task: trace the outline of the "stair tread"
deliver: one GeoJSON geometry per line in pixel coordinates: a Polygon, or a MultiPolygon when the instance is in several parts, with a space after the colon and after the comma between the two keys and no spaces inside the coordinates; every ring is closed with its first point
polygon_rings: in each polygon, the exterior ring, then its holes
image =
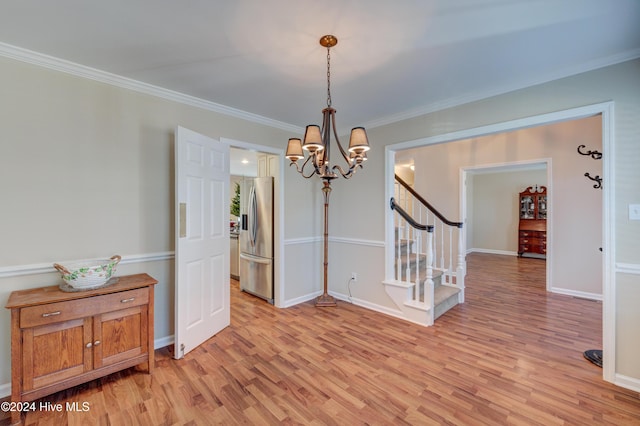
{"type": "Polygon", "coordinates": [[[454,287],[441,285],[434,289],[435,306],[441,303],[450,297],[459,293],[461,289],[454,287]]]}

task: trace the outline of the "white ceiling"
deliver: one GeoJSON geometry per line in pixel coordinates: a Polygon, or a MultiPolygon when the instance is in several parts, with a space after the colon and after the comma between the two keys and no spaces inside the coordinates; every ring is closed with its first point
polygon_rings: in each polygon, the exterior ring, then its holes
{"type": "Polygon", "coordinates": [[[258,168],[257,161],[257,152],[248,150],[231,147],[230,150],[230,174],[232,175],[252,177],[257,177],[258,168]]]}
{"type": "Polygon", "coordinates": [[[332,98],[341,132],[357,125],[372,127],[456,104],[479,99],[634,58],[640,57],[640,0],[372,0],[232,0],[110,0],[106,1],[64,0],[49,1],[7,0],[0,5],[0,55],[18,58],[42,54],[170,90],[217,105],[230,114],[248,112],[284,129],[320,122],[322,108],[326,105],[326,50],[317,43],[322,34],[335,34],[340,42],[331,51],[331,80],[332,98]]]}

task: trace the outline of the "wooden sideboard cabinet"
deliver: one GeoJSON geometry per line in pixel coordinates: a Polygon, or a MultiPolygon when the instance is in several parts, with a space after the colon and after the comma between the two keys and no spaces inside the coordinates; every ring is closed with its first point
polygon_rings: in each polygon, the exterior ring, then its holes
{"type": "MultiPolygon", "coordinates": [[[[11,339],[12,401],[16,402],[33,400],[132,366],[143,365],[151,375],[154,363],[154,285],[158,282],[146,273],[119,277],[116,283],[98,289],[75,292],[65,292],[54,286],[12,292],[6,306],[11,312],[11,339]]],[[[20,413],[12,411],[12,423],[20,421],[20,413]]]]}
{"type": "Polygon", "coordinates": [[[518,254],[520,257],[526,254],[535,254],[537,257],[546,258],[547,248],[547,237],[546,224],[548,203],[547,196],[547,189],[545,186],[537,187],[529,187],[524,191],[519,194],[519,211],[518,254]]]}

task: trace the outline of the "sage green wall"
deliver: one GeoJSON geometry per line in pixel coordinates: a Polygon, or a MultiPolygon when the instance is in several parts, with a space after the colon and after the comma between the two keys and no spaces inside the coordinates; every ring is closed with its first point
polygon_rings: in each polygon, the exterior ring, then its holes
{"type": "MultiPolygon", "coordinates": [[[[143,254],[173,251],[173,130],[178,124],[209,136],[284,148],[289,132],[11,60],[0,57],[0,125],[2,129],[0,164],[0,192],[3,202],[0,224],[0,268],[118,254],[143,254]]],[[[615,169],[614,210],[616,263],[627,266],[616,269],[617,295],[616,331],[616,373],[640,382],[640,341],[636,335],[640,324],[636,290],[640,287],[640,222],[627,220],[627,204],[639,202],[640,162],[640,60],[636,60],[368,130],[372,147],[365,168],[349,181],[336,181],[331,198],[330,234],[342,240],[333,240],[330,273],[340,294],[347,291],[345,278],[358,271],[357,298],[373,307],[394,308],[380,283],[385,275],[383,263],[386,201],[384,197],[384,158],[386,145],[607,101],[615,101],[615,169]]],[[[301,179],[291,167],[284,171],[285,211],[285,300],[301,300],[320,289],[318,238],[322,237],[322,204],[319,181],[301,179]]],[[[149,271],[161,281],[157,287],[156,338],[164,338],[172,334],[173,280],[173,260],[124,264],[122,272],[149,271]]],[[[50,284],[56,273],[0,278],[0,299],[5,301],[12,290],[50,284]]],[[[0,314],[0,387],[9,382],[9,314],[5,309],[0,314]]]]}
{"type": "MultiPolygon", "coordinates": [[[[623,300],[636,298],[631,281],[640,289],[640,221],[628,221],[628,203],[640,203],[638,188],[640,180],[640,81],[640,60],[634,60],[478,101],[442,110],[421,116],[368,130],[371,146],[365,170],[345,185],[345,191],[334,191],[334,205],[341,206],[344,217],[362,218],[358,223],[334,220],[330,227],[330,233],[355,240],[349,252],[352,256],[349,264],[335,265],[332,273],[340,283],[352,271],[372,269],[381,280],[358,284],[363,289],[358,296],[373,300],[385,300],[384,289],[380,282],[384,277],[384,265],[373,263],[370,252],[356,242],[360,239],[384,241],[385,229],[384,214],[387,204],[384,198],[385,146],[548,113],[610,101],[615,102],[613,153],[615,157],[613,190],[616,264],[626,264],[627,268],[615,268],[615,282],[623,278],[627,285],[616,288],[616,299],[623,300]]],[[[640,340],[632,330],[640,330],[640,311],[626,304],[618,307],[615,320],[619,327],[615,337],[616,353],[616,374],[625,376],[640,383],[640,358],[630,355],[640,353],[640,340]]],[[[438,84],[426,81],[417,84],[438,84]]]]}
{"type": "MultiPolygon", "coordinates": [[[[577,120],[566,121],[441,144],[436,144],[414,149],[416,189],[448,217],[458,220],[462,220],[459,197],[461,169],[522,162],[536,162],[550,160],[549,207],[547,264],[550,272],[548,285],[554,291],[599,299],[602,294],[602,238],[602,190],[592,188],[594,183],[583,175],[588,170],[592,176],[602,176],[602,162],[577,154],[577,147],[582,144],[593,150],[602,151],[602,118],[598,115],[577,120]]],[[[478,199],[476,198],[474,237],[480,237],[484,231],[488,237],[503,238],[503,246],[511,242],[509,251],[517,251],[518,214],[512,210],[505,218],[505,209],[496,207],[491,220],[487,217],[478,217],[478,199]],[[490,226],[492,222],[510,225],[510,233],[503,226],[500,230],[490,226]]],[[[539,181],[530,182],[518,190],[511,188],[512,209],[518,192],[539,181]]],[[[484,197],[476,182],[475,196],[484,197]]],[[[467,249],[475,248],[467,243],[467,249]]]]}
{"type": "MultiPolygon", "coordinates": [[[[174,129],[179,125],[215,138],[225,138],[284,149],[290,132],[152,96],[6,58],[0,58],[0,196],[3,202],[0,217],[0,303],[4,306],[11,291],[60,283],[59,273],[45,269],[54,263],[121,254],[123,259],[117,274],[147,272],[157,279],[155,306],[155,337],[166,344],[173,334],[174,269],[173,264],[174,236],[174,129]],[[18,273],[22,267],[39,272],[18,273]]],[[[306,212],[315,200],[315,187],[292,171],[285,174],[283,192],[292,191],[294,196],[285,196],[285,221],[288,234],[293,237],[318,235],[321,222],[313,223],[315,214],[304,214],[304,222],[300,223],[298,212],[306,212]]],[[[317,291],[322,284],[318,275],[298,279],[311,263],[311,259],[301,258],[286,271],[283,281],[294,280],[292,295],[284,293],[284,301],[317,291]]],[[[0,397],[7,395],[10,381],[10,317],[8,309],[0,309],[0,397]]]]}
{"type": "Polygon", "coordinates": [[[473,180],[474,190],[472,194],[473,218],[474,216],[473,238],[467,238],[467,250],[473,249],[503,252],[507,254],[516,254],[518,250],[518,229],[519,225],[518,194],[528,187],[543,186],[547,185],[546,169],[491,173],[482,173],[468,176],[467,180],[473,180]]]}

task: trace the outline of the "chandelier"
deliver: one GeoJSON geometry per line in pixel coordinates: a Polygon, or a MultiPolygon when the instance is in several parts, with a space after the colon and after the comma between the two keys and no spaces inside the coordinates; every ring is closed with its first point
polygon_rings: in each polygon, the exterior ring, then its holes
{"type": "Polygon", "coordinates": [[[367,135],[364,127],[356,127],[351,130],[348,153],[343,147],[338,138],[335,121],[336,110],[332,107],[332,102],[330,88],[330,49],[336,45],[338,41],[334,35],[325,35],[319,40],[320,45],[327,48],[327,107],[322,110],[323,117],[322,126],[307,124],[303,140],[299,138],[289,138],[285,157],[291,161],[290,165],[296,165],[297,171],[307,178],[316,175],[325,180],[330,180],[338,177],[338,173],[347,179],[351,177],[366,159],[366,152],[369,148],[367,135]],[[339,165],[330,165],[330,140],[332,131],[341,154],[346,164],[346,171],[339,165]],[[304,158],[303,150],[308,152],[308,156],[300,167],[297,161],[304,158]]]}
{"type": "Polygon", "coordinates": [[[336,110],[332,106],[330,86],[330,49],[336,45],[338,41],[334,35],[325,35],[319,41],[320,45],[327,49],[327,106],[322,111],[323,118],[321,127],[317,125],[307,125],[303,139],[297,138],[289,138],[285,157],[290,160],[290,166],[295,165],[298,172],[306,179],[316,176],[323,180],[324,214],[324,292],[316,301],[316,307],[336,306],[335,298],[328,294],[327,274],[328,270],[328,211],[332,180],[341,176],[347,179],[351,178],[359,168],[363,168],[363,163],[366,159],[366,152],[370,149],[366,132],[363,127],[356,127],[351,130],[349,145],[346,151],[339,140],[336,128],[335,119],[336,110]],[[331,139],[332,132],[343,161],[344,168],[338,164],[332,165],[330,161],[331,139]],[[297,164],[299,160],[304,160],[301,165],[297,164]],[[307,152],[306,160],[303,150],[307,152]]]}

